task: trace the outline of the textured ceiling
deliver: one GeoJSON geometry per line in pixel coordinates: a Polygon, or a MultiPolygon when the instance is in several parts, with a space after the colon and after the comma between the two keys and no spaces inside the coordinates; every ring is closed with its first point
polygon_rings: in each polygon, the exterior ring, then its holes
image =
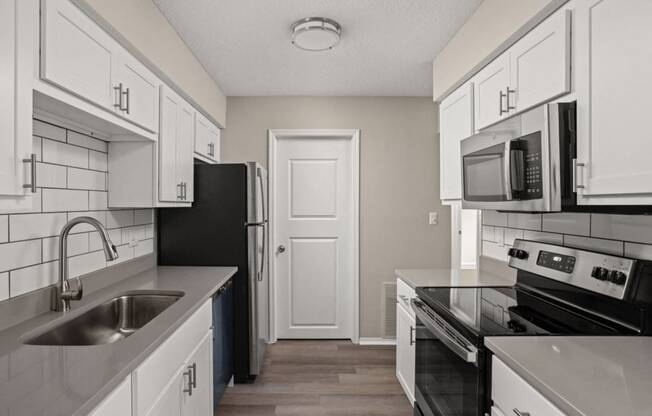
{"type": "Polygon", "coordinates": [[[476,8],[482,0],[153,0],[225,93],[230,96],[274,95],[413,96],[428,96],[432,94],[432,60],[476,8]],[[290,26],[295,20],[311,16],[331,17],[342,25],[343,40],[334,50],[322,52],[303,51],[291,45],[289,38],[290,26]]]}

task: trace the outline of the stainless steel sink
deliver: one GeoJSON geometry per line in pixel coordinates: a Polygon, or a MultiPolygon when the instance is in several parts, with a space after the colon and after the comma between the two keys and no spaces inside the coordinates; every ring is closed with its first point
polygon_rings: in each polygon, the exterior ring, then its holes
{"type": "Polygon", "coordinates": [[[35,345],[66,345],[70,346],[95,345],[113,343],[126,338],[144,326],[183,296],[182,292],[149,292],[147,293],[129,293],[115,297],[54,328],[25,340],[24,344],[35,345]]]}

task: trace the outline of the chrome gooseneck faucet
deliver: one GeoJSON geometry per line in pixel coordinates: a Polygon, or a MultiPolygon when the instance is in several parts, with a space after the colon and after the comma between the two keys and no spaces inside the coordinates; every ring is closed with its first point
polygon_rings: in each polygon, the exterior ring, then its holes
{"type": "Polygon", "coordinates": [[[81,300],[83,293],[83,287],[80,279],[77,277],[77,289],[71,291],[68,277],[67,243],[68,236],[72,228],[78,224],[85,223],[94,227],[98,232],[100,236],[107,261],[112,261],[118,259],[118,253],[116,247],[111,241],[105,228],[99,221],[91,217],[78,217],[69,221],[63,228],[59,236],[59,283],[55,291],[55,297],[52,309],[59,312],[65,312],[70,310],[70,300],[81,300]]]}

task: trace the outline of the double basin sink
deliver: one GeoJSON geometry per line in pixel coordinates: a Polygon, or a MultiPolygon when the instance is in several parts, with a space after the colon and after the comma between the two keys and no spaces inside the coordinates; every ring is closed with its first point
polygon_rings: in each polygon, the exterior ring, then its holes
{"type": "Polygon", "coordinates": [[[156,292],[128,293],[114,297],[55,327],[23,341],[27,345],[76,346],[98,345],[113,343],[124,339],[133,334],[184,296],[182,292],[164,291],[166,292],[156,292]]]}

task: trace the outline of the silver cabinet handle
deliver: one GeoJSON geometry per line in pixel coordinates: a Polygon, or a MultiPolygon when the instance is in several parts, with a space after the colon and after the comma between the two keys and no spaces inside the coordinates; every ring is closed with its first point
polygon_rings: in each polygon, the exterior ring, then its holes
{"type": "Polygon", "coordinates": [[[513,411],[515,415],[520,416],[530,416],[530,413],[528,412],[523,412],[519,410],[516,408],[514,408],[513,411]]]}
{"type": "Polygon", "coordinates": [[[187,376],[188,378],[188,382],[187,387],[183,389],[183,393],[188,393],[189,396],[192,396],[193,388],[192,380],[192,376],[193,370],[191,366],[189,366],[187,371],[183,373],[184,377],[187,376]]]}
{"type": "Polygon", "coordinates": [[[412,326],[410,326],[409,343],[410,347],[411,346],[415,344],[415,341],[413,337],[413,333],[415,332],[415,328],[412,326]]]}
{"type": "Polygon", "coordinates": [[[130,114],[130,88],[126,88],[123,94],[125,95],[126,99],[126,105],[124,109],[121,110],[125,111],[128,114],[130,114]]]}
{"type": "Polygon", "coordinates": [[[573,166],[573,173],[572,180],[573,188],[576,192],[578,188],[579,189],[584,189],[585,185],[578,180],[580,178],[582,178],[582,182],[583,182],[583,176],[578,169],[579,168],[584,168],[586,163],[578,162],[576,158],[572,160],[573,166]]]}
{"type": "Polygon", "coordinates": [[[183,200],[187,200],[187,184],[186,182],[182,182],[182,198],[183,200]]]}
{"type": "Polygon", "coordinates": [[[114,90],[117,94],[117,103],[113,103],[113,107],[118,109],[119,110],[123,110],[123,100],[122,102],[123,94],[123,84],[119,82],[118,86],[114,86],[114,90]]]}
{"type": "Polygon", "coordinates": [[[280,245],[277,250],[279,254],[280,253],[284,253],[286,251],[286,247],[284,245],[280,245]]]}
{"type": "Polygon", "coordinates": [[[510,105],[510,94],[512,94],[516,92],[515,90],[511,89],[508,87],[506,87],[506,95],[505,93],[506,101],[506,107],[507,111],[505,112],[516,109],[516,107],[510,105]]]}
{"type": "Polygon", "coordinates": [[[504,113],[508,112],[503,109],[503,98],[507,98],[506,97],[503,91],[500,91],[499,94],[499,114],[501,117],[504,113]]]}
{"type": "Polygon", "coordinates": [[[177,189],[177,199],[182,199],[183,195],[182,194],[182,183],[179,183],[176,185],[177,189]]]}
{"type": "Polygon", "coordinates": [[[36,186],[37,188],[37,173],[36,154],[32,153],[29,158],[23,160],[24,163],[31,163],[30,169],[31,175],[31,183],[22,185],[24,189],[30,189],[31,194],[37,192],[36,186]]]}

